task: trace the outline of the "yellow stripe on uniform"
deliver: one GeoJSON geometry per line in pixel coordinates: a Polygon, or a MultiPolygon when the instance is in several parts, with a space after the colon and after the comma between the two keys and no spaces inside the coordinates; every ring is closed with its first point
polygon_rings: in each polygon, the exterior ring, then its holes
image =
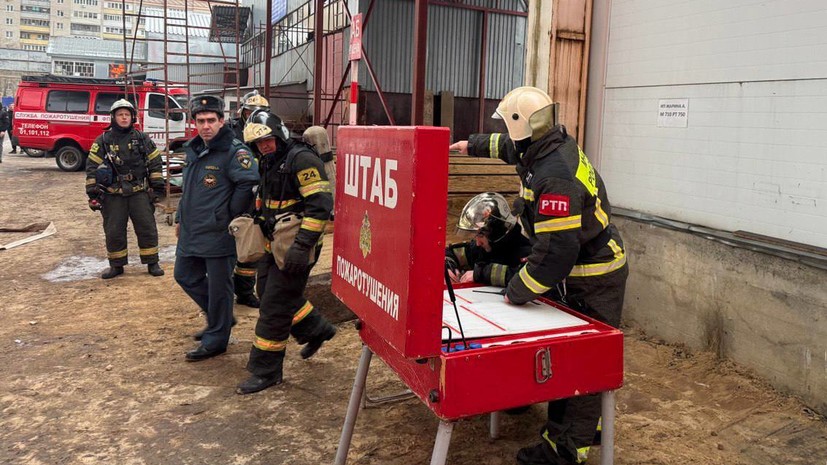
{"type": "Polygon", "coordinates": [[[159,156],[160,154],[160,150],[156,148],[154,151],[147,156],[147,160],[150,161],[159,156]]]}
{"type": "Polygon", "coordinates": [[[521,197],[527,201],[532,201],[532,203],[535,199],[535,198],[533,190],[530,189],[524,186],[521,186],[521,197]]]}
{"type": "Polygon", "coordinates": [[[608,215],[606,213],[602,208],[600,197],[596,197],[595,212],[595,216],[599,222],[600,222],[604,229],[608,227],[609,221],[608,215]]]}
{"type": "Polygon", "coordinates": [[[326,222],[326,220],[321,220],[313,218],[308,217],[304,217],[301,224],[301,229],[308,230],[314,232],[320,232],[324,230],[326,222]]]}
{"type": "Polygon", "coordinates": [[[528,274],[527,266],[525,266],[519,271],[519,276],[526,287],[534,293],[537,294],[543,294],[551,289],[551,287],[544,286],[528,274]]]}
{"type": "Polygon", "coordinates": [[[499,159],[499,152],[498,154],[499,146],[499,142],[501,135],[500,133],[495,133],[490,136],[489,141],[489,154],[491,158],[499,159]]]}
{"type": "Polygon", "coordinates": [[[143,256],[157,254],[159,251],[159,247],[155,246],[157,247],[143,248],[139,249],[139,255],[145,255],[143,256]]]}
{"type": "Polygon", "coordinates": [[[305,317],[311,313],[314,308],[310,301],[306,301],[306,303],[295,313],[292,321],[292,325],[295,325],[304,319],[305,317]]]}
{"type": "Polygon", "coordinates": [[[150,179],[163,179],[163,174],[159,172],[151,172],[149,176],[150,179]]]}
{"type": "Polygon", "coordinates": [[[101,164],[103,161],[103,159],[94,154],[90,153],[88,156],[88,159],[92,161],[93,163],[97,164],[101,164]]]}
{"type": "Polygon", "coordinates": [[[626,257],[624,252],[612,238],[607,245],[614,251],[614,259],[609,262],[592,264],[576,265],[573,268],[569,276],[576,277],[585,277],[603,275],[617,270],[623,267],[626,263],[626,257]]]}
{"type": "MultiPolygon", "coordinates": [[[[579,448],[576,451],[577,454],[576,463],[581,464],[586,462],[588,457],[590,446],[579,448]]],[[[554,452],[558,454],[556,443],[553,442],[549,437],[548,430],[545,430],[542,436],[549,444],[554,451],[554,452]]]]}
{"type": "Polygon", "coordinates": [[[505,287],[507,283],[505,282],[506,274],[508,267],[502,264],[493,264],[491,271],[491,285],[505,287]]]}
{"type": "Polygon", "coordinates": [[[240,276],[250,277],[254,277],[256,274],[256,269],[251,269],[243,268],[236,266],[234,269],[234,274],[236,274],[240,276]]]}
{"type": "Polygon", "coordinates": [[[534,224],[535,233],[565,231],[563,230],[581,229],[581,215],[575,215],[573,216],[565,217],[542,221],[534,224]]]}
{"type": "Polygon", "coordinates": [[[286,348],[286,341],[274,341],[263,338],[259,336],[256,336],[253,345],[257,348],[263,351],[273,352],[284,351],[286,348]]]}
{"type": "Polygon", "coordinates": [[[305,186],[301,186],[299,189],[300,194],[305,198],[317,193],[324,192],[330,192],[330,185],[328,181],[321,181],[305,186]]]}
{"type": "Polygon", "coordinates": [[[298,199],[290,199],[288,200],[281,200],[283,201],[275,200],[268,200],[266,203],[266,207],[270,209],[277,209],[281,208],[283,209],[289,207],[298,203],[302,200],[298,199]]]}
{"type": "Polygon", "coordinates": [[[87,186],[91,185],[95,185],[96,184],[96,180],[93,178],[87,178],[86,180],[86,184],[87,186]]]}
{"type": "Polygon", "coordinates": [[[126,257],[128,254],[128,250],[126,249],[122,249],[124,250],[113,252],[108,252],[106,256],[110,259],[114,259],[126,257]]]}

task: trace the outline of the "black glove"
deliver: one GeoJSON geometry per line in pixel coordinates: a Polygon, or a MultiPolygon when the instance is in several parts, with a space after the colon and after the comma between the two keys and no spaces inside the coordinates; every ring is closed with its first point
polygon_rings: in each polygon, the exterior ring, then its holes
{"type": "Polygon", "coordinates": [[[459,265],[456,260],[449,256],[445,256],[445,267],[450,271],[456,271],[459,269],[459,265]]]}
{"type": "Polygon", "coordinates": [[[96,198],[90,198],[88,202],[89,208],[93,211],[98,211],[102,210],[102,205],[98,199],[96,198]]]}
{"type": "Polygon", "coordinates": [[[309,265],[309,256],[310,248],[304,245],[296,243],[293,243],[287,251],[285,256],[284,265],[284,271],[291,274],[299,274],[305,272],[309,265]]]}
{"type": "Polygon", "coordinates": [[[267,219],[261,216],[256,216],[254,220],[255,223],[258,224],[265,238],[266,238],[270,241],[274,241],[273,233],[275,229],[275,216],[267,219]]]}

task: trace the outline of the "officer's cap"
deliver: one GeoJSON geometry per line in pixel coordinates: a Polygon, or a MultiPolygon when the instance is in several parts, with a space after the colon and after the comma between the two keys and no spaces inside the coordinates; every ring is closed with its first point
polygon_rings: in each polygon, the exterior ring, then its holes
{"type": "Polygon", "coordinates": [[[221,98],[213,96],[201,96],[192,98],[190,102],[190,113],[192,118],[195,119],[196,115],[201,112],[215,112],[222,120],[224,117],[224,102],[221,98]]]}

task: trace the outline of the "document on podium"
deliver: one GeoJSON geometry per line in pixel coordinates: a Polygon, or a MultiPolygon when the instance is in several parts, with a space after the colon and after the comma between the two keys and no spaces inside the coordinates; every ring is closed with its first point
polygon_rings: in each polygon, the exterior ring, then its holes
{"type": "MultiPolygon", "coordinates": [[[[546,303],[538,301],[533,301],[521,306],[513,305],[506,303],[502,294],[502,288],[485,286],[454,290],[457,308],[465,338],[491,337],[589,325],[589,322],[546,303]]],[[[449,293],[445,289],[443,297],[443,325],[442,336],[443,340],[448,340],[448,332],[444,327],[450,328],[452,339],[457,340],[460,336],[459,325],[449,293]]]]}

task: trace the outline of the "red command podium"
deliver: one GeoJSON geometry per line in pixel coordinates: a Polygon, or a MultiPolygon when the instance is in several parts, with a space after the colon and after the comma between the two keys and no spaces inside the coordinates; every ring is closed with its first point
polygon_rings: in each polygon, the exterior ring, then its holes
{"type": "Polygon", "coordinates": [[[359,333],[364,343],[334,464],[345,465],[372,355],[377,354],[440,420],[430,464],[444,465],[455,420],[525,405],[586,394],[603,393],[601,465],[613,463],[614,417],[614,390],[622,386],[623,364],[623,335],[617,330],[544,298],[522,307],[505,305],[501,296],[479,294],[479,308],[498,306],[499,317],[479,314],[480,310],[472,305],[470,292],[487,292],[482,289],[457,289],[458,319],[471,325],[476,318],[496,331],[507,330],[505,321],[521,313],[532,312],[555,316],[564,323],[544,329],[505,333],[486,333],[461,340],[450,312],[454,311],[445,289],[444,252],[446,237],[449,129],[431,127],[340,127],[337,138],[336,226],[334,232],[332,292],[359,317],[359,333]],[[473,349],[455,350],[466,343],[473,349]]]}

